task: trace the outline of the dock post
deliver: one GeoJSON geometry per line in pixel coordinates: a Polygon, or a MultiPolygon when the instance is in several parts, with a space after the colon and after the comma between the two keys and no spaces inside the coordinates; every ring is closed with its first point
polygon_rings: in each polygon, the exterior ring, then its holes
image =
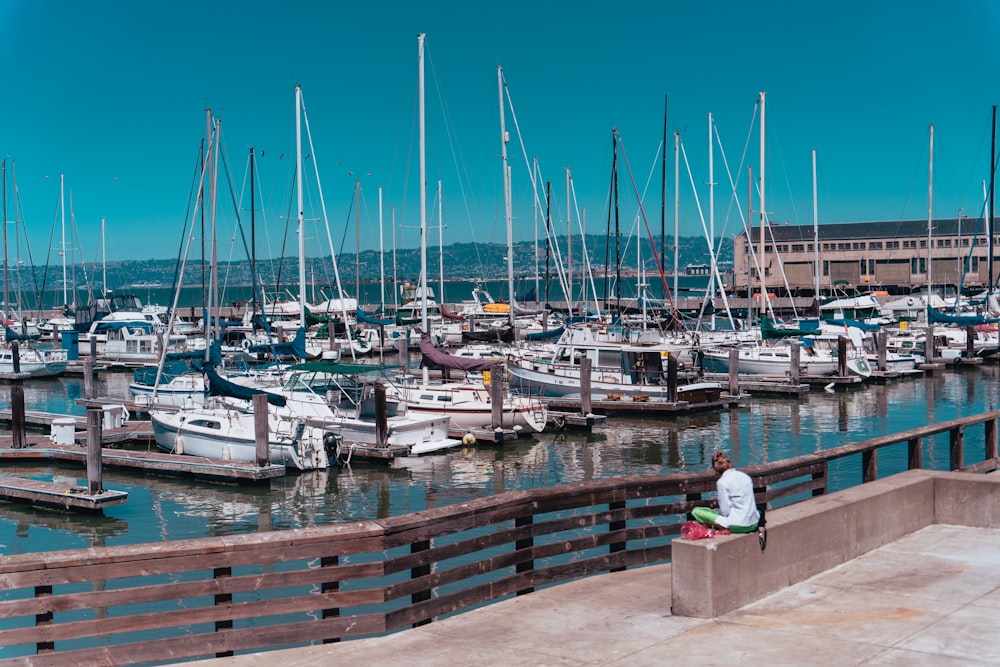
{"type": "Polygon", "coordinates": [[[103,411],[101,406],[88,406],[86,411],[87,419],[87,454],[86,461],[88,488],[88,495],[98,495],[103,492],[102,477],[102,423],[103,411]]]}
{"type": "Polygon", "coordinates": [[[401,336],[396,339],[396,345],[401,368],[403,368],[404,372],[409,370],[409,362],[408,355],[409,351],[408,346],[408,336],[401,336]]]}
{"type": "Polygon", "coordinates": [[[887,370],[887,340],[888,332],[884,331],[879,331],[876,336],[876,340],[878,355],[878,370],[884,372],[887,370]]]}
{"type": "Polygon", "coordinates": [[[934,324],[928,324],[925,333],[925,359],[927,364],[933,364],[936,357],[936,352],[934,342],[934,324]]]}
{"type": "Polygon", "coordinates": [[[676,357],[671,353],[667,360],[667,387],[668,401],[672,403],[676,403],[678,399],[678,365],[676,357]]]}
{"type": "Polygon", "coordinates": [[[591,363],[591,359],[587,357],[580,358],[580,395],[581,415],[586,416],[592,414],[591,363]]]}
{"type": "Polygon", "coordinates": [[[800,381],[800,371],[801,345],[799,341],[796,340],[791,342],[790,351],[790,367],[789,371],[791,384],[798,385],[800,381]]]}
{"type": "Polygon", "coordinates": [[[20,365],[20,359],[19,344],[16,340],[11,342],[11,347],[13,367],[13,371],[15,375],[20,374],[21,370],[20,365]]]}
{"type": "Polygon", "coordinates": [[[503,428],[503,383],[506,372],[506,368],[501,364],[497,364],[491,368],[489,389],[491,404],[491,427],[495,430],[503,428]]]}
{"type": "Polygon", "coordinates": [[[728,367],[729,371],[729,392],[731,396],[739,396],[740,391],[738,378],[739,372],[739,350],[735,347],[729,349],[728,367]]]}
{"type": "Polygon", "coordinates": [[[974,350],[975,336],[975,329],[971,326],[965,327],[966,339],[966,347],[965,352],[966,358],[972,360],[975,356],[974,350]]]}
{"type": "Polygon", "coordinates": [[[376,446],[380,448],[385,448],[388,444],[388,412],[385,385],[381,382],[375,383],[374,392],[375,426],[376,442],[376,446]]]}
{"type": "Polygon", "coordinates": [[[269,452],[269,416],[268,403],[266,394],[255,394],[252,398],[252,406],[254,417],[255,451],[256,457],[256,462],[259,467],[265,467],[270,465],[269,452]]]}
{"type": "Polygon", "coordinates": [[[91,336],[89,340],[90,358],[92,360],[96,360],[97,354],[97,340],[96,336],[91,336]]]}
{"type": "Polygon", "coordinates": [[[84,362],[84,394],[86,399],[93,399],[95,395],[94,384],[95,379],[94,374],[95,361],[93,356],[89,356],[84,362]]]}
{"type": "Polygon", "coordinates": [[[25,409],[25,403],[23,387],[18,384],[12,384],[11,388],[12,430],[12,446],[16,449],[22,449],[26,447],[26,432],[25,409]]]}
{"type": "Polygon", "coordinates": [[[837,349],[838,357],[838,377],[847,377],[847,363],[848,341],[845,336],[838,336],[838,345],[837,349]]]}

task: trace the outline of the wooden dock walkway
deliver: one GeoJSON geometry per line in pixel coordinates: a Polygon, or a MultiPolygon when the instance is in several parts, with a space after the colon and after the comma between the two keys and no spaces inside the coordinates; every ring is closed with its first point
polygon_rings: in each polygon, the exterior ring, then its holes
{"type": "MultiPolygon", "coordinates": [[[[189,477],[218,482],[257,484],[286,474],[286,466],[276,464],[260,467],[251,462],[225,461],[194,456],[169,454],[153,451],[104,448],[100,451],[102,466],[106,468],[135,471],[140,473],[189,477]]],[[[0,439],[0,463],[15,461],[42,460],[86,465],[87,449],[78,445],[65,445],[55,444],[48,440],[40,441],[38,437],[29,437],[27,448],[16,449],[11,446],[11,436],[5,436],[0,439]]]]}

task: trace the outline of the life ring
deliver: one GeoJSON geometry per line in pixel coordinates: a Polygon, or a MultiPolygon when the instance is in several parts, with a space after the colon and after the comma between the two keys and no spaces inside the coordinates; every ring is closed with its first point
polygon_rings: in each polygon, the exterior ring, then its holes
{"type": "Polygon", "coordinates": [[[250,348],[251,344],[249,339],[248,338],[244,338],[240,343],[241,347],[244,352],[248,352],[250,348]]]}
{"type": "Polygon", "coordinates": [[[914,300],[912,297],[908,297],[907,300],[907,305],[909,306],[913,306],[914,304],[914,300]]]}

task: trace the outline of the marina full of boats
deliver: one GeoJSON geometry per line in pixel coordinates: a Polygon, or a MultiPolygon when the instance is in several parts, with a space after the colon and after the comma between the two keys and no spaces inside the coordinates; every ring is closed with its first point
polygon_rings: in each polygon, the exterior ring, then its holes
{"type": "MultiPolygon", "coordinates": [[[[829,311],[833,316],[776,322],[764,317],[759,325],[710,330],[676,330],[655,328],[656,317],[626,312],[579,316],[544,308],[523,315],[494,306],[489,312],[468,304],[440,307],[429,289],[408,304],[409,312],[428,312],[425,320],[382,316],[356,306],[346,319],[312,315],[306,326],[278,325],[249,311],[223,326],[171,317],[166,309],[143,306],[136,296],[119,296],[87,309],[71,328],[36,323],[36,334],[19,334],[8,324],[0,353],[0,371],[19,381],[56,375],[88,359],[103,372],[129,372],[132,407],[150,417],[157,447],[167,453],[252,463],[263,422],[271,461],[299,471],[363,461],[391,462],[460,447],[494,433],[526,436],[566,424],[550,418],[553,402],[614,414],[616,405],[665,410],[667,414],[723,407],[719,397],[731,391],[733,377],[776,386],[807,380],[822,386],[835,379],[858,382],[944,363],[973,363],[998,355],[997,320],[967,312],[964,319],[943,310],[929,310],[921,320],[889,320],[884,313],[829,311]],[[360,348],[350,345],[360,331],[368,331],[373,344],[360,348]],[[262,421],[255,412],[253,398],[266,396],[266,414],[262,421]]],[[[496,303],[477,286],[472,303],[496,303]]],[[[300,313],[315,312],[305,304],[300,313]]]]}

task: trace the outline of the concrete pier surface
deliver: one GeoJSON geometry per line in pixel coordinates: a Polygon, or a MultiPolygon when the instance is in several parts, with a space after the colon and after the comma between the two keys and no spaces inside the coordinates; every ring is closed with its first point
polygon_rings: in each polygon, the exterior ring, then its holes
{"type": "MultiPolygon", "coordinates": [[[[314,667],[318,665],[396,665],[559,666],[766,665],[770,667],[812,665],[924,665],[959,666],[1000,664],[1000,530],[993,529],[934,523],[762,599],[711,619],[671,615],[672,565],[666,564],[595,576],[544,589],[415,628],[380,637],[198,661],[198,667],[314,667]]],[[[771,540],[767,549],[781,549],[780,543],[771,540]]]]}

